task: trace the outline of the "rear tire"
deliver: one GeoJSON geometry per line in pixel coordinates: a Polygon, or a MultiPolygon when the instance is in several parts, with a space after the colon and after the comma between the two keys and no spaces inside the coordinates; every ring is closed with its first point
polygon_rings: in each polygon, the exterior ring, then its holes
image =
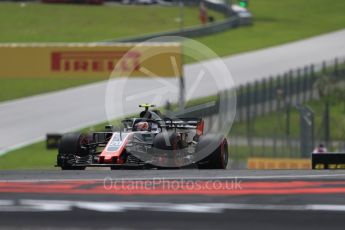
{"type": "Polygon", "coordinates": [[[220,135],[207,135],[199,137],[199,142],[196,149],[196,154],[197,154],[203,158],[200,162],[199,160],[198,168],[201,169],[226,169],[228,162],[229,153],[228,152],[228,144],[227,140],[224,136],[220,135]]]}
{"type": "Polygon", "coordinates": [[[62,136],[59,146],[59,149],[57,159],[57,165],[61,167],[62,170],[83,170],[87,167],[81,166],[74,166],[76,156],[84,156],[88,155],[88,151],[82,148],[83,144],[87,143],[88,142],[88,138],[85,134],[75,133],[68,133],[62,136]]]}

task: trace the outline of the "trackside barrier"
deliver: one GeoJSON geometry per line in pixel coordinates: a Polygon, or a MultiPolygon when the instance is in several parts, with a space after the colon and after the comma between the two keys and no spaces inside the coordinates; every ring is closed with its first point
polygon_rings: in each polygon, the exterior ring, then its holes
{"type": "Polygon", "coordinates": [[[41,0],[42,3],[62,3],[67,4],[65,3],[78,4],[86,4],[95,5],[99,5],[103,4],[105,0],[41,0]]]}
{"type": "Polygon", "coordinates": [[[165,36],[173,36],[188,37],[188,38],[204,36],[225,31],[232,28],[235,28],[239,26],[247,26],[252,24],[252,17],[244,18],[235,17],[233,18],[228,18],[220,22],[210,23],[206,25],[189,27],[182,30],[176,30],[158,33],[156,33],[135,37],[131,37],[119,39],[111,40],[108,42],[141,42],[158,37],[165,36]]]}
{"type": "MultiPolygon", "coordinates": [[[[314,64],[300,68],[292,69],[282,74],[268,77],[258,81],[238,86],[236,96],[236,117],[230,133],[231,142],[234,147],[235,151],[240,150],[241,146],[248,146],[248,155],[252,157],[267,157],[310,158],[310,153],[317,143],[324,143],[328,146],[345,146],[344,140],[330,141],[329,126],[331,121],[329,113],[323,112],[323,121],[321,126],[317,125],[313,125],[313,116],[312,111],[301,111],[301,121],[298,125],[301,132],[300,137],[296,137],[291,133],[295,125],[292,112],[296,110],[296,105],[305,105],[306,102],[313,100],[319,100],[322,94],[325,78],[332,83],[333,88],[336,82],[340,86],[345,78],[345,57],[340,57],[332,60],[314,64]],[[261,133],[262,127],[256,125],[260,117],[268,114],[271,114],[273,130],[264,134],[261,133]]],[[[221,121],[222,114],[219,110],[219,94],[218,99],[214,99],[213,107],[207,104],[203,105],[199,105],[198,109],[186,109],[183,116],[198,117],[203,117],[205,120],[205,124],[221,121]]],[[[342,103],[340,96],[336,98],[342,103]]],[[[332,101],[337,97],[332,97],[332,101]]]]}
{"type": "Polygon", "coordinates": [[[313,154],[312,157],[312,169],[345,169],[345,153],[322,153],[318,154],[313,154]]]}
{"type": "Polygon", "coordinates": [[[250,169],[311,169],[311,163],[310,159],[301,159],[281,158],[249,158],[247,162],[247,168],[250,169]]]}
{"type": "Polygon", "coordinates": [[[178,77],[182,76],[182,50],[179,43],[152,43],[148,44],[126,43],[111,43],[107,44],[91,43],[38,43],[20,44],[0,44],[0,77],[41,77],[45,78],[58,77],[66,77],[70,78],[75,77],[102,77],[117,76],[140,77],[151,77],[149,73],[153,73],[157,76],[164,77],[178,77]],[[171,64],[173,59],[174,65],[171,64]]]}

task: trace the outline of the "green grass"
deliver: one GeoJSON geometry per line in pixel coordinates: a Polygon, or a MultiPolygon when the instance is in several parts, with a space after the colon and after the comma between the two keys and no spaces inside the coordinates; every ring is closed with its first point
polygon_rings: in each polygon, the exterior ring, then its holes
{"type": "Polygon", "coordinates": [[[0,86],[0,101],[4,101],[8,100],[40,94],[57,90],[64,89],[72,87],[95,82],[100,80],[93,78],[51,78],[47,79],[39,78],[0,78],[1,83],[0,86]]]}
{"type": "Polygon", "coordinates": [[[254,0],[250,2],[250,9],[254,16],[254,25],[249,27],[245,27],[197,39],[199,41],[205,44],[215,51],[218,55],[223,56],[267,47],[281,44],[333,31],[341,29],[345,27],[345,1],[341,0],[326,1],[322,0],[254,0]]]}
{"type": "MultiPolygon", "coordinates": [[[[136,6],[110,5],[99,6],[64,4],[50,4],[30,3],[23,7],[18,3],[0,3],[1,12],[0,17],[0,42],[90,42],[107,40],[164,31],[167,30],[178,29],[180,25],[176,19],[179,17],[179,7],[165,7],[155,6],[151,7],[141,6],[136,6]]],[[[198,17],[198,8],[194,7],[186,7],[184,12],[185,18],[185,26],[191,26],[200,24],[198,17]]],[[[212,12],[216,19],[220,19],[224,16],[216,12],[212,12]]]]}
{"type": "Polygon", "coordinates": [[[47,150],[44,142],[39,142],[11,152],[1,157],[0,164],[0,169],[4,170],[5,169],[52,169],[56,163],[57,150],[47,150]]]}
{"type": "Polygon", "coordinates": [[[268,146],[262,147],[264,146],[251,146],[253,147],[238,145],[231,145],[229,150],[230,154],[230,159],[240,161],[244,161],[251,157],[275,158],[300,158],[300,156],[299,149],[295,147],[290,149],[289,149],[285,147],[279,147],[275,149],[272,147],[268,146]]]}
{"type": "MultiPolygon", "coordinates": [[[[275,136],[279,138],[286,138],[286,111],[281,111],[267,115],[251,120],[252,127],[251,130],[251,136],[271,138],[275,136]]],[[[330,107],[330,114],[331,118],[330,120],[331,140],[344,140],[345,136],[345,108],[344,103],[333,103],[330,107]]],[[[306,104],[313,110],[315,118],[315,137],[321,139],[323,138],[322,121],[323,116],[324,106],[323,102],[319,101],[312,101],[306,104]]],[[[296,108],[292,107],[290,115],[290,137],[299,138],[300,134],[300,119],[299,114],[296,108]]],[[[235,124],[232,131],[232,135],[241,136],[247,136],[247,126],[245,122],[240,122],[242,123],[235,124]]]]}

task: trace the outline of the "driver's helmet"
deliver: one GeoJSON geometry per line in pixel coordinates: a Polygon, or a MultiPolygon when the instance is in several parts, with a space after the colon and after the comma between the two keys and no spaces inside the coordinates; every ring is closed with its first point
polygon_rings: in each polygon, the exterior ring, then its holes
{"type": "Polygon", "coordinates": [[[149,126],[148,122],[144,121],[140,122],[139,121],[136,125],[135,123],[135,129],[138,131],[147,131],[149,130],[149,126]]]}

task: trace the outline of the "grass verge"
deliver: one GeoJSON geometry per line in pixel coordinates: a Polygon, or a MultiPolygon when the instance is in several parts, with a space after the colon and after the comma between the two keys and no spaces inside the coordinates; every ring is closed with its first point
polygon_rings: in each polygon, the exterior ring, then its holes
{"type": "MultiPolygon", "coordinates": [[[[295,107],[291,107],[290,114],[290,127],[291,128],[287,129],[287,115],[286,111],[282,111],[259,117],[250,121],[251,127],[251,136],[256,137],[262,137],[271,138],[275,136],[279,138],[285,138],[287,135],[287,130],[290,130],[290,137],[295,138],[299,138],[300,134],[300,126],[299,128],[300,120],[299,113],[295,107]]],[[[344,103],[334,103],[330,105],[330,130],[331,140],[344,140],[345,136],[345,108],[344,103]]],[[[324,106],[323,102],[319,101],[312,101],[305,104],[314,111],[314,116],[315,138],[319,139],[323,139],[323,122],[324,106]]],[[[241,122],[234,125],[233,130],[233,135],[240,136],[247,136],[247,122],[241,122]]]]}
{"type": "Polygon", "coordinates": [[[339,0],[335,0],[331,2],[326,2],[323,0],[278,0],[259,0],[250,2],[250,9],[254,16],[254,25],[249,27],[244,27],[197,39],[212,49],[220,56],[224,56],[286,43],[313,36],[345,28],[345,1],[339,0]]]}
{"type": "Polygon", "coordinates": [[[56,161],[57,150],[47,150],[44,142],[40,142],[12,151],[5,155],[0,157],[0,170],[15,169],[53,169],[56,161]]]}
{"type": "Polygon", "coordinates": [[[101,80],[106,80],[106,78],[97,79],[93,78],[50,78],[46,79],[40,78],[0,78],[1,83],[0,86],[0,101],[12,100],[13,99],[25,97],[49,92],[61,89],[66,89],[72,87],[79,86],[85,84],[96,82],[101,80]]]}
{"type": "MultiPolygon", "coordinates": [[[[0,20],[0,42],[93,42],[158,32],[175,29],[178,29],[180,25],[178,18],[180,13],[178,7],[142,6],[107,5],[99,6],[95,6],[75,4],[44,4],[35,2],[31,2],[26,4],[5,2],[0,4],[1,9],[0,20]]],[[[186,7],[184,14],[184,22],[185,26],[191,26],[200,24],[198,17],[198,8],[194,7],[186,7]]],[[[223,18],[223,15],[216,12],[212,12],[216,20],[223,18]]]]}

